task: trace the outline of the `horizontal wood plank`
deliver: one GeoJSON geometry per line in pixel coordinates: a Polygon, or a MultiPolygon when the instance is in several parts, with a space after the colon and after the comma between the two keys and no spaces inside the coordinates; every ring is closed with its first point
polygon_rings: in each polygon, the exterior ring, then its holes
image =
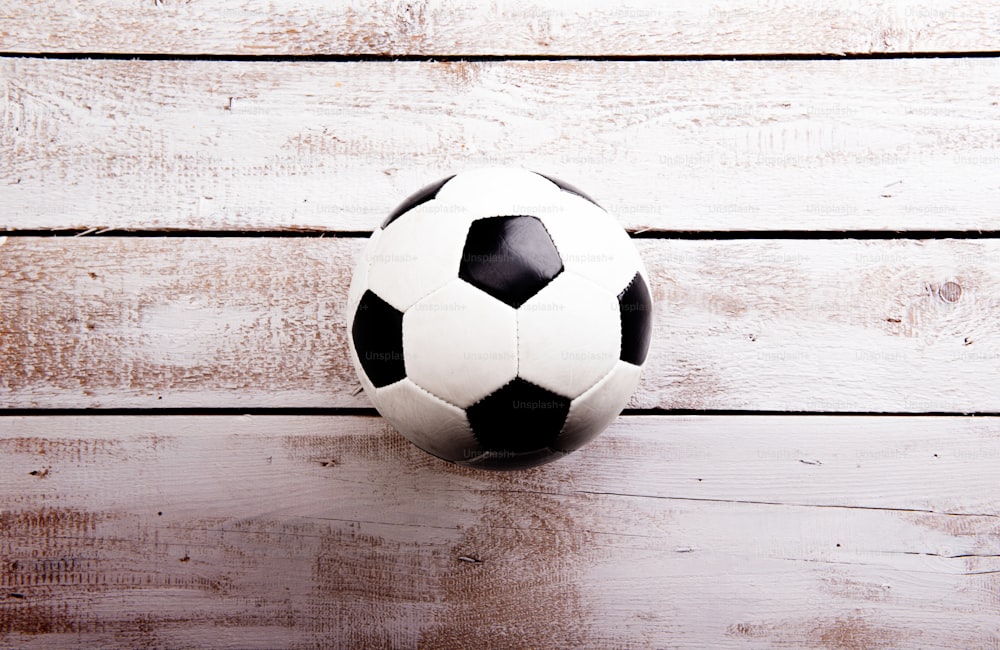
{"type": "MultiPolygon", "coordinates": [[[[635,240],[649,270],[656,307],[654,341],[633,407],[678,409],[870,412],[1000,412],[1000,322],[1000,240],[635,240]]],[[[360,238],[65,238],[8,237],[0,249],[0,403],[4,408],[369,407],[349,363],[343,309],[353,267],[366,242],[360,238]]]]}
{"type": "Polygon", "coordinates": [[[83,644],[110,648],[421,647],[603,647],[990,648],[996,642],[1000,500],[993,467],[1000,452],[1000,429],[993,418],[835,417],[625,417],[589,446],[555,464],[518,473],[488,473],[451,466],[420,452],[374,417],[0,417],[0,644],[24,649],[83,644]]]}
{"type": "Polygon", "coordinates": [[[469,0],[440,0],[359,2],[351,0],[303,0],[263,3],[240,0],[98,0],[70,8],[58,0],[9,0],[1,11],[0,50],[11,52],[100,52],[176,54],[300,55],[328,54],[339,55],[670,55],[983,51],[996,48],[1000,6],[995,0],[917,0],[868,2],[808,0],[676,0],[670,3],[647,0],[612,3],[590,0],[569,3],[556,0],[493,0],[487,4],[469,0]]]}
{"type": "Polygon", "coordinates": [[[819,61],[324,62],[120,61],[0,59],[0,229],[48,228],[371,231],[398,202],[422,185],[453,172],[488,165],[517,165],[562,177],[587,190],[632,230],[989,230],[997,228],[994,206],[1000,203],[1000,58],[819,61]]]}

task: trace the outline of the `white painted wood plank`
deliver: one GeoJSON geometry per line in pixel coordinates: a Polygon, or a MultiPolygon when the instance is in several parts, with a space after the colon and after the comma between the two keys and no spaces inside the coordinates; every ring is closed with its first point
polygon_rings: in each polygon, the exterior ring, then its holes
{"type": "Polygon", "coordinates": [[[988,648],[996,641],[998,614],[997,488],[992,465],[1000,453],[1000,430],[993,418],[837,417],[624,417],[594,443],[556,464],[521,472],[496,474],[458,468],[421,453],[374,417],[100,417],[0,417],[0,644],[31,648],[83,643],[105,647],[431,646],[436,647],[510,646],[855,647],[988,648]]]}
{"type": "MultiPolygon", "coordinates": [[[[631,405],[643,408],[860,412],[1000,412],[1000,319],[1000,239],[966,240],[636,240],[649,270],[656,307],[654,340],[643,378],[631,405]]],[[[5,408],[224,407],[368,407],[348,358],[343,307],[353,265],[366,241],[358,238],[55,238],[9,237],[0,249],[0,403],[5,408]]]]}
{"type": "Polygon", "coordinates": [[[567,179],[593,195],[631,229],[684,230],[996,229],[995,205],[1000,204],[1000,58],[820,61],[580,62],[385,62],[343,63],[176,61],[1,60],[0,70],[0,228],[253,229],[372,230],[399,201],[428,182],[463,169],[499,164],[524,166],[567,179]]]}
{"type": "Polygon", "coordinates": [[[653,0],[630,0],[626,3],[610,3],[599,0],[494,0],[486,4],[468,0],[442,0],[357,2],[349,0],[283,0],[276,2],[181,0],[100,0],[73,6],[61,0],[9,0],[1,11],[0,50],[12,52],[106,52],[187,54],[294,55],[330,54],[515,55],[665,55],[989,51],[997,46],[1000,5],[993,0],[883,0],[861,3],[850,0],[715,0],[709,3],[687,0],[664,3],[653,0]]]}

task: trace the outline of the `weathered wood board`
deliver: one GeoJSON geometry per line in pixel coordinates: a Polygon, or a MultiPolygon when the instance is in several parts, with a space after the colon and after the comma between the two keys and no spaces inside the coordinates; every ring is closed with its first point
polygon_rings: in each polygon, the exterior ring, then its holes
{"type": "Polygon", "coordinates": [[[1000,648],[1000,396],[1000,221],[1000,1],[944,0],[679,0],[675,1],[441,0],[92,0],[11,0],[0,7],[0,231],[18,231],[0,239],[0,648],[662,648],[763,649],[1000,648]],[[428,457],[367,411],[347,356],[343,300],[366,234],[409,192],[448,173],[486,165],[518,165],[564,178],[588,190],[636,235],[656,299],[654,347],[630,411],[592,444],[552,465],[509,474],[471,471],[428,457]],[[132,237],[39,237],[116,229],[145,232],[132,237]]]}
{"type": "Polygon", "coordinates": [[[992,478],[1000,449],[1000,428],[994,418],[928,417],[625,417],[591,445],[559,463],[514,474],[461,469],[425,455],[373,417],[93,417],[0,418],[0,645],[22,648],[88,645],[109,648],[435,647],[609,647],[990,648],[998,639],[999,489],[992,478]]]}
{"type": "MultiPolygon", "coordinates": [[[[650,274],[655,300],[655,339],[633,407],[708,410],[1000,413],[1000,324],[994,316],[1000,308],[1000,240],[749,240],[636,240],[650,274]]],[[[367,241],[359,238],[70,238],[8,237],[0,249],[0,400],[6,408],[365,407],[347,351],[344,304],[352,270],[367,241]]]]}
{"type": "Polygon", "coordinates": [[[609,3],[598,0],[493,0],[483,3],[472,0],[362,1],[285,0],[262,3],[248,0],[98,0],[70,7],[58,0],[9,0],[0,11],[0,52],[37,52],[280,55],[633,55],[727,55],[731,54],[967,52],[995,50],[1000,29],[1000,5],[994,0],[919,0],[866,2],[809,0],[794,2],[787,0],[677,0],[667,3],[650,0],[609,3]]]}
{"type": "Polygon", "coordinates": [[[0,67],[0,229],[285,230],[365,231],[373,229],[400,200],[425,184],[459,170],[490,165],[519,165],[561,177],[583,187],[632,230],[997,230],[996,206],[1000,200],[1000,58],[824,61],[676,61],[313,62],[52,60],[5,58],[0,67]]]}

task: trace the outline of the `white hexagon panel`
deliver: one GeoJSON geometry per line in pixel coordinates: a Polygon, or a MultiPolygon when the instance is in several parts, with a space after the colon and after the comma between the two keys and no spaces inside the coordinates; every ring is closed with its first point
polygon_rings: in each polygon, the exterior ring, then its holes
{"type": "Polygon", "coordinates": [[[619,292],[642,266],[642,261],[632,241],[617,220],[597,205],[579,196],[565,192],[560,202],[564,208],[546,215],[545,225],[562,258],[565,268],[605,287],[610,291],[619,292]]]}
{"type": "Polygon", "coordinates": [[[468,407],[513,379],[517,373],[517,327],[514,309],[460,279],[455,279],[443,288],[418,301],[403,315],[402,330],[406,374],[412,381],[432,394],[460,408],[468,407]]]}
{"type": "Polygon", "coordinates": [[[571,398],[578,396],[603,378],[619,360],[621,345],[621,328],[618,303],[615,295],[600,285],[569,272],[563,272],[517,310],[518,334],[518,375],[531,383],[571,398]]]}
{"type": "Polygon", "coordinates": [[[466,236],[474,217],[462,206],[434,200],[419,204],[381,231],[379,239],[371,249],[367,274],[368,287],[395,308],[404,311],[423,297],[440,288],[456,277],[466,236]]]}
{"type": "Polygon", "coordinates": [[[407,378],[374,391],[373,401],[393,427],[406,430],[408,439],[422,449],[440,458],[454,462],[470,461],[483,453],[471,429],[465,411],[434,396],[407,378]]]}
{"type": "Polygon", "coordinates": [[[520,215],[533,215],[538,216],[554,206],[558,192],[553,192],[553,184],[544,177],[528,170],[513,168],[494,167],[472,170],[455,176],[441,188],[436,199],[463,206],[477,217],[520,215]]]}
{"type": "Polygon", "coordinates": [[[581,395],[571,401],[567,417],[560,435],[562,447],[565,451],[575,450],[600,433],[612,422],[627,404],[639,380],[640,368],[628,362],[618,361],[607,375],[581,395]]]}

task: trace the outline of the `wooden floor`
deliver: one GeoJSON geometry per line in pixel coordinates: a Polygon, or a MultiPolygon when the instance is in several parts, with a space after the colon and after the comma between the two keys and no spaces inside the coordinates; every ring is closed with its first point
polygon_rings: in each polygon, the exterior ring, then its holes
{"type": "Polygon", "coordinates": [[[1000,649],[1000,4],[965,0],[737,0],[613,3],[537,1],[156,0],[9,0],[0,10],[0,268],[0,564],[0,648],[967,648],[1000,649]],[[654,291],[656,337],[631,408],[599,440],[557,463],[522,472],[490,473],[451,466],[416,449],[374,414],[349,365],[343,311],[351,269],[367,234],[411,190],[449,173],[494,163],[523,166],[570,180],[608,207],[634,235],[654,291]]]}

